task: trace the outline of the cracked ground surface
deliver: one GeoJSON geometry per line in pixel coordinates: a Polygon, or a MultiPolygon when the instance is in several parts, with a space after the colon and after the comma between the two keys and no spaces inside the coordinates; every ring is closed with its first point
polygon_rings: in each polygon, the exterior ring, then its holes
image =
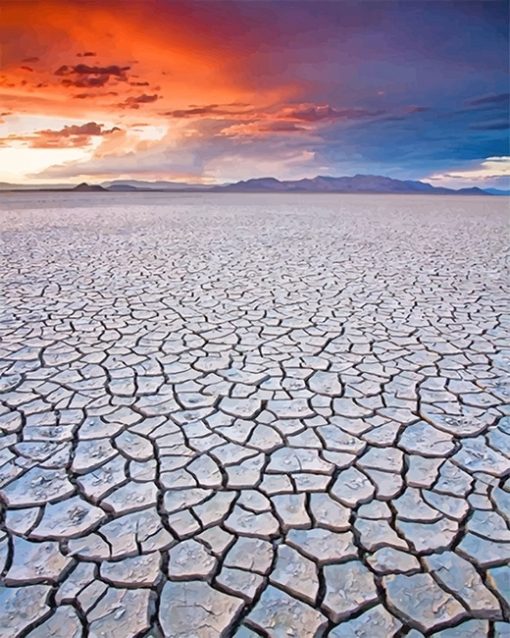
{"type": "Polygon", "coordinates": [[[508,372],[507,201],[494,198],[341,196],[34,194],[4,196],[1,213],[2,341],[0,355],[0,523],[0,637],[159,637],[392,638],[509,637],[510,484],[509,480],[510,432],[508,372]]]}

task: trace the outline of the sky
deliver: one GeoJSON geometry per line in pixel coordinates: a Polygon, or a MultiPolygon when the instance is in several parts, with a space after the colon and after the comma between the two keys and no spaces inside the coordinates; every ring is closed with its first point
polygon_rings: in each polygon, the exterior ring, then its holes
{"type": "Polygon", "coordinates": [[[297,0],[97,0],[1,0],[0,15],[0,182],[48,184],[98,182],[120,179],[165,180],[210,184],[267,176],[289,179],[327,175],[379,174],[401,179],[422,179],[436,185],[458,188],[469,186],[510,188],[508,2],[496,0],[297,0]]]}

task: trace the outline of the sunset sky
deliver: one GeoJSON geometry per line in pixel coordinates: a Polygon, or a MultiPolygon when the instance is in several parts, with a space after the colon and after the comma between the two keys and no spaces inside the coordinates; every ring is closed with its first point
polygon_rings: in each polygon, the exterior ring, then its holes
{"type": "Polygon", "coordinates": [[[271,175],[283,179],[364,173],[425,180],[454,188],[473,185],[509,188],[508,3],[499,1],[413,0],[402,1],[238,0],[229,1],[115,0],[0,0],[0,181],[22,183],[98,182],[123,178],[214,183],[271,175]]]}

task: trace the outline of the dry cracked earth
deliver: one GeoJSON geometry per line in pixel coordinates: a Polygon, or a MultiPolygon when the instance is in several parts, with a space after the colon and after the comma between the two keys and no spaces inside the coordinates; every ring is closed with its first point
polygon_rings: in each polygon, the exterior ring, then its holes
{"type": "Polygon", "coordinates": [[[273,638],[509,637],[510,431],[508,373],[507,201],[495,198],[338,196],[64,195],[4,196],[1,213],[2,342],[0,356],[0,572],[0,637],[94,637],[273,638]]]}

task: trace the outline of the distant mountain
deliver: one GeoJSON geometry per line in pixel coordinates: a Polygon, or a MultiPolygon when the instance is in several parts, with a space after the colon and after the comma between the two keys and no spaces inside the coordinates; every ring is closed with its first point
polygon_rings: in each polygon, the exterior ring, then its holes
{"type": "Polygon", "coordinates": [[[456,190],[451,189],[450,188],[449,193],[455,194],[472,195],[484,195],[486,196],[491,194],[488,192],[478,187],[471,187],[469,188],[464,188],[456,190]]]}
{"type": "Polygon", "coordinates": [[[292,187],[293,184],[298,182],[291,182],[281,181],[275,178],[269,177],[265,178],[256,178],[225,185],[221,186],[215,186],[212,190],[216,191],[239,192],[288,192],[296,189],[292,187]]]}
{"type": "Polygon", "coordinates": [[[213,191],[240,192],[302,192],[325,193],[331,192],[342,193],[406,193],[483,195],[488,194],[477,187],[467,189],[455,190],[442,187],[435,187],[425,182],[408,180],[399,180],[381,176],[363,175],[357,175],[350,177],[339,177],[319,176],[309,179],[282,181],[270,177],[264,178],[252,179],[214,188],[213,191]]]}
{"type": "Polygon", "coordinates": [[[100,185],[94,184],[82,183],[72,188],[73,191],[90,192],[106,191],[106,189],[100,185]]]}
{"type": "Polygon", "coordinates": [[[361,193],[416,194],[447,195],[451,194],[470,195],[501,195],[510,193],[493,189],[483,190],[477,187],[455,190],[442,187],[437,187],[423,181],[400,180],[382,176],[359,175],[338,177],[320,176],[298,180],[279,180],[273,177],[256,178],[229,184],[211,186],[201,184],[164,181],[118,180],[104,182],[100,185],[81,184],[77,186],[67,185],[17,185],[0,183],[0,190],[48,190],[53,191],[68,190],[87,192],[102,191],[123,192],[146,191],[171,192],[201,192],[292,193],[361,193]]]}
{"type": "Polygon", "coordinates": [[[104,189],[109,191],[124,192],[133,191],[148,190],[153,190],[151,189],[146,189],[140,188],[136,186],[128,184],[113,184],[109,186],[104,189]]]}
{"type": "Polygon", "coordinates": [[[200,184],[165,181],[122,180],[116,180],[112,181],[103,182],[102,186],[108,190],[115,191],[151,190],[162,191],[203,190],[207,190],[211,189],[211,186],[200,184]]]}
{"type": "Polygon", "coordinates": [[[485,193],[488,193],[492,195],[501,196],[510,196],[510,190],[504,190],[493,188],[488,188],[484,189],[485,193]]]}

